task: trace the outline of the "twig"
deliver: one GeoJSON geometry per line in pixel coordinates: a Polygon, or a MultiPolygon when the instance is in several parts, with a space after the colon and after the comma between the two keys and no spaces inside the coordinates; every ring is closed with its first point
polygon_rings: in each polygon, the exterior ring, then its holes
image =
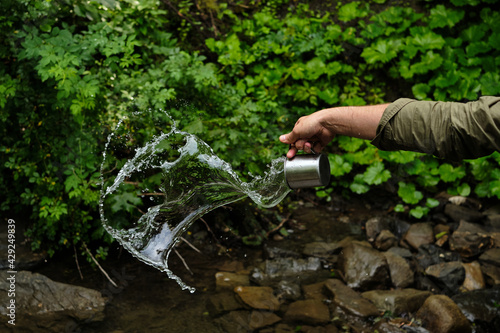
{"type": "Polygon", "coordinates": [[[218,239],[217,238],[211,229],[206,221],[201,217],[200,218],[200,219],[205,225],[207,229],[211,234],[216,242],[218,243],[218,239]]]}
{"type": "Polygon", "coordinates": [[[203,253],[192,244],[184,238],[182,237],[179,238],[183,241],[198,253],[202,254],[203,253]]]}
{"type": "Polygon", "coordinates": [[[86,251],[90,256],[94,262],[98,267],[101,271],[112,284],[114,286],[117,288],[118,288],[117,284],[110,278],[106,271],[105,271],[94,257],[84,242],[83,243],[84,248],[85,246],[86,251]]]}
{"type": "Polygon", "coordinates": [[[78,259],[76,249],[75,244],[73,244],[74,253],[76,264],[82,281],[84,279],[80,268],[78,259]]]}
{"type": "Polygon", "coordinates": [[[177,255],[181,260],[186,268],[190,273],[192,275],[194,275],[193,272],[192,272],[184,259],[174,247],[174,250],[177,255]]]}
{"type": "Polygon", "coordinates": [[[274,228],[267,232],[266,236],[269,237],[270,234],[280,229],[284,224],[285,223],[288,221],[291,215],[291,214],[292,213],[288,214],[288,216],[283,219],[278,226],[274,228]]]}

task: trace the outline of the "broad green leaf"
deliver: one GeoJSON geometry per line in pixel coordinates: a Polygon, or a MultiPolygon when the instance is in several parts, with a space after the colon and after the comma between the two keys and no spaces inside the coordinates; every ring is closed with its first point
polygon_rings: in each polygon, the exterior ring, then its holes
{"type": "Polygon", "coordinates": [[[420,219],[428,214],[429,210],[429,208],[427,207],[418,206],[410,210],[409,215],[414,217],[415,218],[420,219]]]}
{"type": "Polygon", "coordinates": [[[376,43],[371,46],[364,49],[361,55],[368,62],[366,63],[372,64],[378,62],[386,63],[397,56],[397,52],[399,48],[399,43],[394,42],[390,40],[380,39],[376,43]]]}
{"type": "Polygon", "coordinates": [[[423,100],[427,98],[427,95],[430,91],[430,87],[428,84],[422,83],[421,83],[414,85],[412,88],[413,95],[414,95],[416,99],[423,100]]]}
{"type": "Polygon", "coordinates": [[[375,162],[375,163],[369,166],[363,175],[363,178],[366,183],[370,185],[379,185],[385,182],[389,179],[391,178],[391,174],[389,170],[386,170],[384,164],[381,162],[375,162]]]}
{"type": "Polygon", "coordinates": [[[446,8],[443,4],[438,5],[430,11],[429,23],[429,27],[433,29],[436,28],[442,28],[446,26],[450,27],[450,28],[454,26],[464,17],[465,13],[463,10],[455,10],[450,8],[446,8]]]}
{"type": "Polygon", "coordinates": [[[399,185],[398,194],[405,203],[412,204],[417,204],[423,197],[423,196],[422,192],[416,190],[415,185],[412,183],[399,182],[398,185],[399,185]]]}
{"type": "Polygon", "coordinates": [[[481,91],[483,95],[488,95],[495,96],[499,94],[500,94],[500,75],[497,73],[492,73],[488,72],[482,76],[481,77],[479,81],[481,84],[481,91]]]}
{"type": "Polygon", "coordinates": [[[366,8],[369,5],[365,5],[365,8],[358,8],[360,6],[362,6],[362,2],[358,1],[353,1],[351,2],[346,4],[339,8],[338,15],[339,20],[344,22],[348,22],[352,20],[364,17],[368,15],[368,11],[366,8]]]}

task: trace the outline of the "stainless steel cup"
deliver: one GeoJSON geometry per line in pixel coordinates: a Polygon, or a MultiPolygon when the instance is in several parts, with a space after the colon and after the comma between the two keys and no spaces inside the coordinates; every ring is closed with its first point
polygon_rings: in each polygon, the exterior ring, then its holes
{"type": "Polygon", "coordinates": [[[285,177],[288,185],[291,189],[294,189],[310,187],[325,186],[330,182],[330,165],[327,156],[322,154],[305,154],[303,155],[297,155],[291,159],[286,159],[284,166],[285,177]]]}

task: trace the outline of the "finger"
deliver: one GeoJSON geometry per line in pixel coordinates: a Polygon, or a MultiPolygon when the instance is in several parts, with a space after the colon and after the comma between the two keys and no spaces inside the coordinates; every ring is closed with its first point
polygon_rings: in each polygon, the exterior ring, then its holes
{"type": "Polygon", "coordinates": [[[297,148],[292,146],[289,150],[286,155],[286,157],[290,159],[294,157],[295,156],[297,152],[297,148]]]}
{"type": "Polygon", "coordinates": [[[323,149],[323,147],[321,143],[320,142],[316,142],[313,147],[314,151],[317,153],[321,152],[323,149]]]}

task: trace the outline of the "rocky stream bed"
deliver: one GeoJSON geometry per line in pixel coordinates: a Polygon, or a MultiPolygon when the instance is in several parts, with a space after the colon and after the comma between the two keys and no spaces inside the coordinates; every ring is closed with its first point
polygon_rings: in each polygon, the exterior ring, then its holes
{"type": "Polygon", "coordinates": [[[469,199],[443,195],[438,198],[442,204],[423,222],[402,220],[386,209],[392,205],[380,197],[377,203],[336,198],[328,206],[302,202],[299,209],[295,210],[288,224],[290,234],[287,238],[277,237],[258,247],[225,248],[214,242],[203,224],[195,224],[185,239],[199,251],[185,243],[178,247],[179,256],[171,255],[171,267],[187,283],[198,289],[194,294],[182,290],[162,273],[115,249],[103,265],[117,286],[112,285],[100,272],[81,258],[79,271],[72,253],[49,259],[18,247],[16,287],[16,326],[8,325],[8,285],[4,245],[0,245],[0,300],[1,332],[14,332],[277,332],[500,332],[500,205],[479,203],[469,199]]]}

